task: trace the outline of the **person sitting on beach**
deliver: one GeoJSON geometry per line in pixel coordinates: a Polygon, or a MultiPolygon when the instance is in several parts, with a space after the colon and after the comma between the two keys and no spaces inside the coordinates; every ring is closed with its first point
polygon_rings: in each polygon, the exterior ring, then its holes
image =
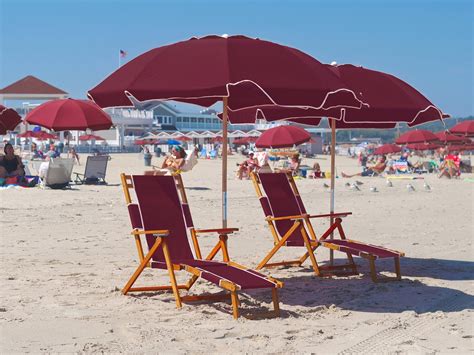
{"type": "Polygon", "coordinates": [[[311,178],[324,178],[325,176],[324,172],[321,171],[320,165],[317,161],[313,166],[313,172],[308,176],[311,178]]]}
{"type": "Polygon", "coordinates": [[[60,156],[60,154],[56,149],[54,145],[55,144],[50,144],[49,151],[45,154],[51,158],[55,158],[60,156]]]}
{"type": "Polygon", "coordinates": [[[186,153],[184,149],[180,146],[174,146],[171,151],[171,155],[167,156],[163,162],[161,167],[162,169],[166,169],[172,172],[179,172],[180,168],[184,165],[186,156],[186,153]]]}
{"type": "Polygon", "coordinates": [[[376,164],[371,167],[368,167],[367,169],[360,173],[350,175],[346,174],[343,172],[341,172],[342,177],[349,178],[356,176],[376,176],[382,173],[385,169],[387,165],[386,158],[387,157],[383,156],[382,155],[376,164]]]}
{"type": "Polygon", "coordinates": [[[32,159],[44,159],[44,155],[42,151],[40,150],[38,150],[37,145],[36,143],[32,143],[31,146],[32,159]]]}
{"type": "Polygon", "coordinates": [[[241,180],[242,180],[244,173],[248,179],[251,173],[259,168],[259,165],[257,160],[254,156],[254,152],[250,152],[248,155],[248,159],[247,159],[242,163],[239,166],[237,173],[237,177],[241,180]]]}
{"type": "Polygon", "coordinates": [[[460,176],[460,161],[458,156],[456,155],[446,155],[439,168],[439,171],[438,178],[444,177],[444,176],[449,178],[449,179],[460,176]]]}
{"type": "Polygon", "coordinates": [[[3,178],[17,176],[25,176],[24,166],[21,160],[20,156],[14,154],[14,149],[11,143],[7,143],[4,147],[4,151],[5,155],[0,157],[0,178],[3,178]]]}

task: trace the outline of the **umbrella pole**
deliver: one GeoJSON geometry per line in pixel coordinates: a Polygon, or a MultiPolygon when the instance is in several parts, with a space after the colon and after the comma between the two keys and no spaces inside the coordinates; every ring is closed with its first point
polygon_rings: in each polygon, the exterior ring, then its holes
{"type": "Polygon", "coordinates": [[[222,131],[223,135],[222,156],[222,228],[227,228],[227,152],[228,146],[227,142],[228,132],[228,107],[227,109],[228,98],[223,96],[223,124],[222,131]]]}
{"type": "MultiPolygon", "coordinates": [[[[330,211],[331,215],[333,214],[335,209],[335,160],[336,126],[336,120],[331,118],[331,172],[330,195],[330,211]]],[[[334,251],[330,248],[330,265],[333,265],[334,261],[334,251]]],[[[331,216],[330,219],[330,225],[332,226],[334,222],[334,218],[331,216]]],[[[331,239],[333,239],[333,233],[331,233],[331,239]]]]}

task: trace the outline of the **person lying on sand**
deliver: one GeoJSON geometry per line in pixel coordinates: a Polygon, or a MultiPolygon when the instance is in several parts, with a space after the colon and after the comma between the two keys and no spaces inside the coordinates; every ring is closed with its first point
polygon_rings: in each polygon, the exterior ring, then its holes
{"type": "Polygon", "coordinates": [[[360,173],[350,175],[346,174],[343,172],[341,172],[342,177],[349,178],[356,176],[364,176],[362,177],[369,176],[375,176],[381,174],[385,169],[387,165],[385,156],[381,156],[376,164],[371,167],[369,167],[364,171],[360,173]]]}

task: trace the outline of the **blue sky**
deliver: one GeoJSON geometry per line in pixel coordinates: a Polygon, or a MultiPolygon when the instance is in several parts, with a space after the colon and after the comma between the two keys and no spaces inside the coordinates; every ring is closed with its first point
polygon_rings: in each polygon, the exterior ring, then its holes
{"type": "Polygon", "coordinates": [[[445,111],[457,116],[473,115],[473,0],[427,0],[371,1],[263,0],[259,1],[235,0],[165,1],[153,0],[86,0],[82,1],[22,0],[0,0],[0,88],[31,73],[69,92],[72,97],[83,98],[88,90],[117,68],[119,49],[127,50],[128,60],[149,49],[198,35],[213,34],[241,34],[266,39],[299,48],[323,62],[351,63],[391,73],[409,82],[445,111]]]}

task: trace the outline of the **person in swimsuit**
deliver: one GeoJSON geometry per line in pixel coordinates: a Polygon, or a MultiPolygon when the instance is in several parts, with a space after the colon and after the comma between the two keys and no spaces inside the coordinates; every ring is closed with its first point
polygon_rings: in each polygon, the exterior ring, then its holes
{"type": "Polygon", "coordinates": [[[342,177],[349,178],[356,176],[364,176],[362,177],[371,176],[376,176],[382,173],[385,169],[387,165],[386,158],[385,156],[382,156],[376,164],[371,167],[369,167],[361,173],[354,174],[350,175],[346,174],[343,172],[341,172],[342,177]]]}
{"type": "Polygon", "coordinates": [[[161,167],[163,169],[167,169],[173,172],[175,172],[179,171],[182,166],[184,165],[186,157],[186,153],[184,149],[180,146],[175,146],[172,150],[171,155],[166,157],[161,167]]]}
{"type": "Polygon", "coordinates": [[[5,155],[0,158],[0,178],[15,176],[25,176],[24,167],[20,157],[14,154],[14,150],[13,146],[9,143],[7,143],[4,148],[5,155]]]}

